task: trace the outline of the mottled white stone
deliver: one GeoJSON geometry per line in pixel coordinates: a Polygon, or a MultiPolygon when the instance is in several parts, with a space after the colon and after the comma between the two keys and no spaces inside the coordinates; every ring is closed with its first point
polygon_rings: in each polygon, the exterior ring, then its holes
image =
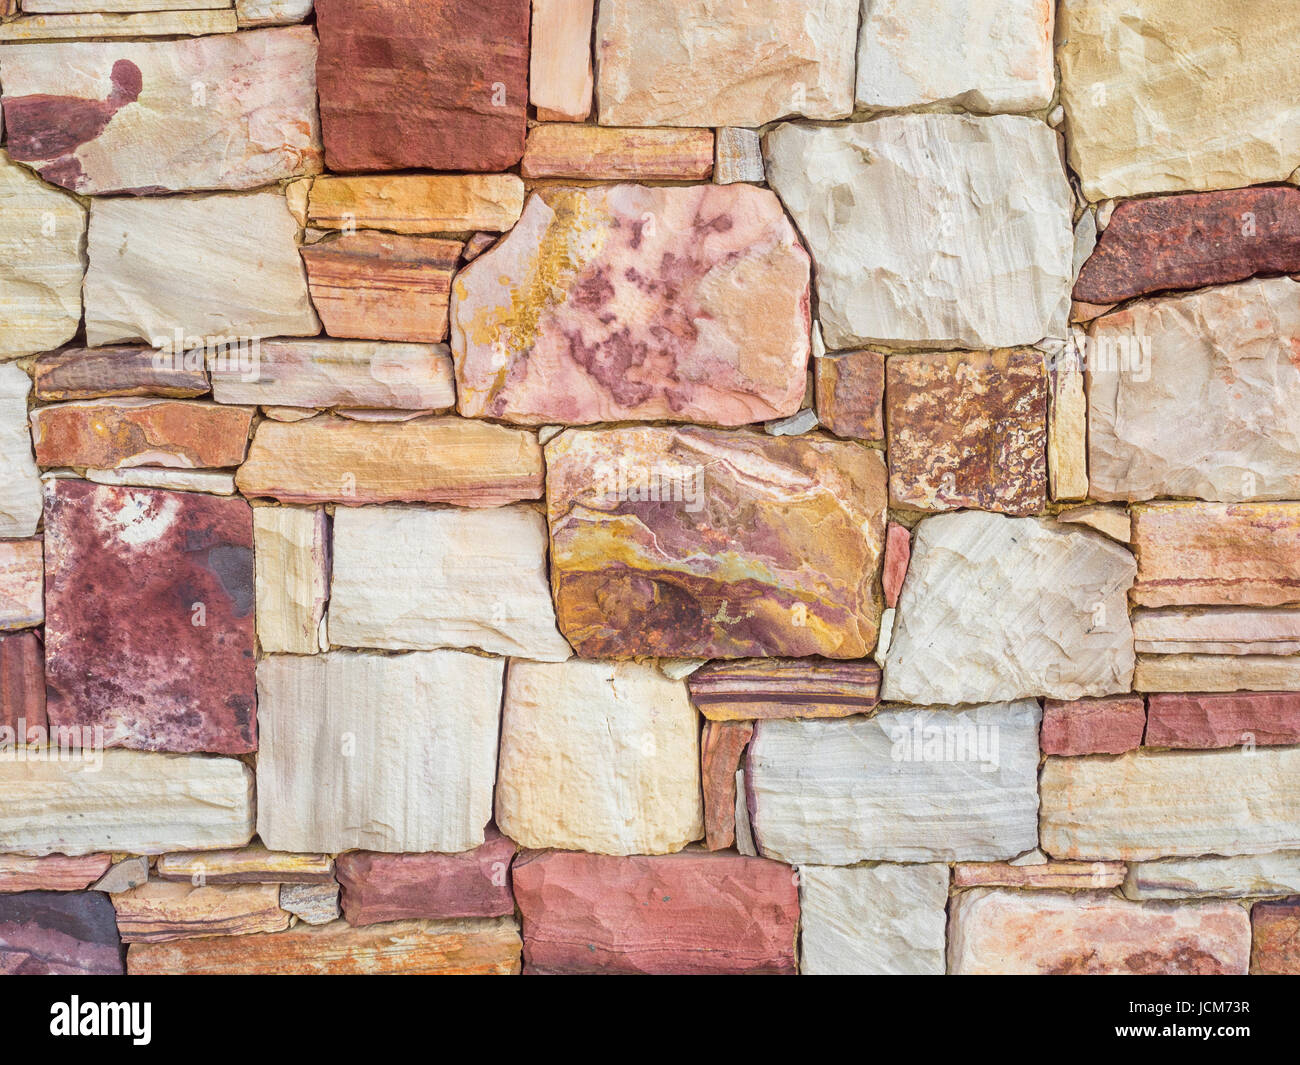
{"type": "Polygon", "coordinates": [[[880,864],[850,867],[800,866],[799,873],[802,958],[800,972],[806,975],[944,975],[949,868],[942,864],[880,864]]]}
{"type": "Polygon", "coordinates": [[[257,829],[270,850],[336,853],[355,848],[392,852],[458,852],[479,846],[491,816],[503,669],[502,661],[449,651],[428,651],[396,656],[342,652],[311,656],[273,655],[258,662],[258,692],[257,829]]]}
{"type": "Polygon", "coordinates": [[[1223,286],[1181,296],[1140,301],[1094,320],[1089,331],[1088,445],[1091,497],[1100,500],[1142,500],[1173,496],[1225,502],[1300,498],[1300,379],[1295,362],[1300,345],[1300,284],[1284,277],[1223,286]]]}
{"type": "Polygon", "coordinates": [[[1260,748],[1247,752],[1239,750],[1150,752],[1137,751],[1112,758],[1047,758],[1041,774],[1042,848],[1054,858],[1145,860],[1167,856],[1259,854],[1300,847],[1300,748],[1260,748]]]}
{"type": "Polygon", "coordinates": [[[1031,700],[965,709],[887,710],[872,716],[825,720],[768,720],[757,722],[745,767],[755,841],[761,855],[797,864],[845,865],[874,860],[910,862],[1007,860],[1036,845],[1039,705],[1031,700]]]}
{"type": "Polygon", "coordinates": [[[340,887],[336,882],[322,884],[282,884],[279,888],[279,907],[309,925],[320,925],[327,924],[341,917],[340,900],[340,887]]]}
{"type": "Polygon", "coordinates": [[[475,648],[492,653],[544,661],[564,661],[572,656],[572,650],[557,628],[547,571],[547,533],[544,515],[528,506],[518,505],[485,510],[390,507],[340,508],[335,512],[329,633],[333,645],[390,649],[475,648]]]}
{"type": "Polygon", "coordinates": [[[235,7],[240,29],[267,26],[292,24],[304,21],[312,11],[314,0],[236,0],[235,7]]]}
{"type": "Polygon", "coordinates": [[[0,151],[0,360],[54,349],[74,337],[79,327],[82,305],[82,280],[86,265],[84,246],[87,221],[85,208],[73,197],[42,182],[27,169],[12,162],[6,152],[0,151]]]}
{"type": "Polygon", "coordinates": [[[1134,667],[1133,637],[1126,600],[1136,574],[1136,562],[1126,549],[1097,533],[1036,518],[1014,518],[972,510],[929,517],[917,526],[884,673],[882,698],[921,704],[972,703],[1041,696],[1070,699],[1129,691],[1134,667]]]}
{"type": "Polygon", "coordinates": [[[932,0],[920,6],[912,0],[864,0],[858,52],[856,97],[859,108],[899,109],[948,102],[980,113],[1039,111],[1050,104],[1054,89],[1053,29],[1055,0],[932,0]]]}
{"type": "Polygon", "coordinates": [[[87,341],[92,347],[137,339],[157,346],[181,332],[184,337],[215,337],[227,341],[278,336],[315,336],[321,327],[310,301],[305,271],[297,249],[297,225],[281,192],[270,190],[248,193],[202,194],[165,197],[99,198],[92,203],[88,242],[89,266],[84,283],[87,341]]]}
{"type": "Polygon", "coordinates": [[[84,757],[49,758],[49,748],[19,748],[9,745],[0,762],[0,850],[39,855],[54,853],[76,855],[110,851],[153,855],[176,850],[239,847],[248,843],[254,832],[253,771],[237,759],[108,749],[89,750],[84,757]]]}
{"type": "Polygon", "coordinates": [[[132,467],[119,469],[86,469],[86,479],[102,484],[146,487],[180,491],[193,491],[226,496],[233,495],[235,491],[234,474],[212,470],[185,470],[156,467],[132,467]]]}
{"type": "Polygon", "coordinates": [[[816,263],[820,321],[829,350],[856,348],[874,343],[974,349],[1032,345],[1046,336],[1064,336],[1068,316],[1074,245],[1070,193],[1053,130],[1037,119],[1017,116],[974,117],[952,113],[885,116],[868,122],[831,126],[781,125],[766,136],[767,179],[789,209],[816,263]]]}
{"type": "Polygon", "coordinates": [[[28,537],[34,534],[41,517],[43,505],[41,483],[34,457],[28,421],[27,403],[32,381],[18,365],[0,365],[0,537],[28,537]]]}
{"type": "Polygon", "coordinates": [[[1122,889],[1124,896],[1136,900],[1212,897],[1237,898],[1291,895],[1300,893],[1300,851],[1284,851],[1264,854],[1227,857],[1172,858],[1130,864],[1122,889]]]}
{"type": "Polygon", "coordinates": [[[689,700],[685,684],[668,680],[650,664],[581,661],[547,664],[513,660],[508,670],[496,798],[496,823],[503,833],[526,848],[555,848],[621,855],[674,853],[704,835],[701,791],[698,716],[689,700]]]}

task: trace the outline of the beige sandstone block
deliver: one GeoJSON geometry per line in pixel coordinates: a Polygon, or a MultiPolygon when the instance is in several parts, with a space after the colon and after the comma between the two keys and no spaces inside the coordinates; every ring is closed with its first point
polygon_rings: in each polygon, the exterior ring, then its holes
{"type": "Polygon", "coordinates": [[[263,653],[316,654],[320,649],[318,634],[328,596],[328,524],[324,508],[278,507],[254,507],[253,514],[257,601],[256,606],[258,639],[263,653]]]}

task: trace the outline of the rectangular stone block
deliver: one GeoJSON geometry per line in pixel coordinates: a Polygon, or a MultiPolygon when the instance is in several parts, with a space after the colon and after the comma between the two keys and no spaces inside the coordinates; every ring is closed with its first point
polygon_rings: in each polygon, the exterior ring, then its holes
{"type": "Polygon", "coordinates": [[[557,630],[547,571],[547,534],[544,516],[525,505],[479,510],[382,507],[340,508],[334,515],[329,640],[335,646],[399,649],[477,648],[487,652],[542,661],[565,661],[573,651],[557,630]]]}
{"type": "Polygon", "coordinates": [[[1112,697],[1071,700],[1045,699],[1043,706],[1041,747],[1044,754],[1055,755],[1120,754],[1142,746],[1147,723],[1146,705],[1141,695],[1121,695],[1112,697]]]}
{"type": "Polygon", "coordinates": [[[258,749],[253,657],[255,637],[252,509],[242,499],[97,485],[71,478],[49,482],[45,524],[47,709],[51,725],[100,730],[99,742],[143,750],[244,754],[258,749]]]}
{"type": "Polygon", "coordinates": [[[114,749],[95,752],[82,759],[49,759],[42,748],[25,748],[21,759],[0,760],[0,787],[7,799],[0,807],[0,850],[40,855],[58,853],[75,856],[107,851],[157,855],[174,850],[244,846],[254,834],[253,771],[236,759],[160,754],[114,749]]]}
{"type": "Polygon", "coordinates": [[[799,907],[794,872],[780,863],[731,855],[691,853],[657,857],[615,857],[584,853],[551,851],[520,858],[514,866],[515,891],[523,921],[525,962],[529,973],[722,974],[758,973],[793,974],[796,968],[795,944],[799,907]]]}
{"type": "Polygon", "coordinates": [[[496,796],[496,822],[502,832],[525,848],[557,848],[613,854],[659,854],[677,851],[704,836],[700,775],[699,723],[682,682],[669,680],[651,664],[574,661],[560,663],[511,662],[507,674],[496,796]]]}
{"type": "Polygon", "coordinates": [[[1223,693],[1154,693],[1147,698],[1149,707],[1146,742],[1149,746],[1201,749],[1237,746],[1244,744],[1271,745],[1300,745],[1300,692],[1223,693]]]}
{"type": "Polygon", "coordinates": [[[0,975],[123,975],[122,948],[114,920],[113,908],[106,895],[95,892],[56,893],[34,891],[0,896],[0,975]]]}
{"type": "Polygon", "coordinates": [[[439,919],[512,915],[515,909],[509,874],[516,850],[515,843],[489,827],[486,842],[475,849],[455,854],[384,854],[368,851],[357,851],[338,856],[337,875],[342,888],[341,904],[347,922],[355,927],[412,919],[439,919]]]}
{"type": "Polygon", "coordinates": [[[948,867],[937,864],[903,865],[882,863],[848,868],[803,865],[798,869],[802,952],[801,975],[944,975],[945,969],[946,906],[948,899],[948,867]]]}
{"type": "Polygon", "coordinates": [[[200,886],[162,881],[151,881],[112,896],[122,942],[161,942],[205,936],[229,936],[281,931],[289,927],[290,915],[278,906],[279,887],[275,885],[200,886]]]}
{"type": "Polygon", "coordinates": [[[1143,692],[1216,692],[1300,690],[1300,655],[1263,655],[1243,654],[1201,655],[1183,654],[1157,655],[1139,654],[1133,678],[1133,689],[1143,692]]]}
{"type": "Polygon", "coordinates": [[[316,654],[321,649],[319,635],[328,596],[329,570],[329,524],[324,508],[279,507],[254,507],[253,514],[256,578],[258,640],[264,653],[316,654]]]}
{"type": "Polygon", "coordinates": [[[1109,759],[1047,758],[1041,776],[1041,847],[1054,858],[1140,861],[1169,856],[1257,854],[1300,847],[1300,748],[1252,751],[1133,752],[1109,759]]]}
{"type": "Polygon", "coordinates": [[[1300,609],[1167,607],[1152,609],[1139,609],[1133,613],[1135,648],[1139,653],[1169,654],[1288,655],[1300,652],[1300,609]]]}
{"type": "Polygon", "coordinates": [[[0,364],[0,537],[30,537],[35,533],[41,519],[42,497],[39,473],[33,455],[28,416],[28,399],[31,389],[31,382],[26,373],[16,364],[0,364]]]}
{"type": "Polygon", "coordinates": [[[327,883],[333,881],[334,860],[326,854],[279,852],[269,851],[259,842],[237,850],[216,850],[186,853],[182,852],[162,855],[155,861],[154,874],[164,880],[186,880],[192,883],[243,884],[327,883]]]}
{"type": "Polygon", "coordinates": [[[1023,858],[1012,862],[984,863],[959,863],[953,869],[953,886],[957,888],[982,887],[1002,887],[1032,890],[1089,890],[1100,891],[1119,887],[1124,881],[1127,866],[1121,862],[1082,862],[1045,860],[1040,852],[1031,852],[1031,856],[1039,858],[1042,864],[1021,864],[1023,858]]]}
{"type": "Polygon", "coordinates": [[[460,233],[470,231],[505,232],[519,220],[524,204],[524,183],[516,174],[427,174],[325,175],[312,182],[307,215],[312,226],[329,229],[374,229],[406,234],[460,233]]]}
{"type": "Polygon", "coordinates": [[[592,107],[593,73],[591,43],[595,0],[533,0],[532,11],[529,89],[531,103],[536,107],[539,120],[583,122],[589,115],[592,107]]]}
{"type": "Polygon", "coordinates": [[[1251,912],[1252,943],[1250,972],[1255,975],[1300,975],[1300,911],[1300,899],[1289,899],[1256,903],[1251,912]]]}
{"type": "Polygon", "coordinates": [[[753,735],[753,723],[749,721],[718,721],[706,720],[701,738],[701,770],[707,850],[714,851],[728,849],[735,841],[737,795],[736,777],[744,750],[753,735]]]}
{"type": "Polygon", "coordinates": [[[689,428],[638,428],[568,431],[547,443],[547,494],[552,552],[552,582],[560,628],[580,655],[627,658],[638,656],[733,658],[761,655],[863,657],[875,646],[880,610],[876,579],[885,534],[885,474],[882,456],[852,443],[689,428]]]}
{"type": "Polygon", "coordinates": [[[94,854],[75,857],[53,854],[40,857],[21,855],[0,855],[0,894],[31,891],[80,891],[95,883],[108,869],[112,858],[106,854],[94,854]]]}
{"type": "Polygon", "coordinates": [[[850,865],[863,861],[929,862],[940,861],[994,861],[1013,857],[1037,845],[1037,782],[1039,706],[1027,700],[958,710],[888,710],[872,716],[830,721],[759,721],[749,748],[745,771],[755,842],[761,854],[796,864],[850,865]]]}
{"type": "Polygon", "coordinates": [[[618,128],[561,122],[534,126],[528,133],[520,174],[526,179],[553,178],[631,181],[668,180],[693,181],[705,180],[713,173],[714,135],[712,129],[688,129],[618,128]]]}
{"type": "Polygon", "coordinates": [[[1162,975],[1245,975],[1251,948],[1250,920],[1245,910],[1233,903],[1135,903],[1100,894],[1025,893],[990,889],[978,889],[960,894],[953,903],[949,926],[948,972],[955,975],[1048,974],[1090,975],[1109,974],[1162,975]]]}
{"type": "Polygon", "coordinates": [[[517,924],[511,916],[485,920],[399,921],[372,929],[356,929],[341,920],[320,926],[303,924],[279,933],[194,938],[167,943],[132,943],[127,954],[127,975],[513,975],[519,973],[521,944],[517,924]]]}
{"type": "Polygon", "coordinates": [[[43,541],[39,538],[30,539],[0,540],[0,632],[39,626],[44,619],[44,580],[43,541]]]}
{"type": "Polygon", "coordinates": [[[879,704],[880,668],[872,662],[843,662],[817,658],[795,659],[763,658],[709,663],[689,675],[687,682],[693,703],[707,719],[717,722],[775,718],[826,718],[868,713],[879,704]]]}
{"type": "Polygon", "coordinates": [[[322,170],[323,158],[316,101],[317,40],[309,26],[236,35],[235,12],[227,10],[127,15],[71,15],[25,20],[0,28],[0,40],[45,37],[213,34],[196,39],[155,42],[84,41],[72,43],[7,46],[4,51],[3,107],[10,156],[33,167],[45,180],[83,195],[253,188],[322,170]]]}
{"type": "Polygon", "coordinates": [[[338,502],[348,506],[397,501],[449,503],[460,506],[490,507],[543,496],[544,480],[542,453],[535,434],[484,422],[450,417],[423,417],[397,424],[373,423],[326,415],[294,423],[263,420],[256,429],[246,462],[240,468],[235,481],[245,496],[274,498],[287,503],[338,502]]]}
{"type": "Polygon", "coordinates": [[[1300,851],[1282,851],[1274,853],[1228,857],[1177,858],[1131,863],[1123,885],[1124,896],[1136,900],[1195,898],[1207,897],[1240,898],[1300,893],[1300,851]]]}
{"type": "Polygon", "coordinates": [[[36,399],[43,402],[135,396],[157,396],[169,398],[191,398],[205,393],[210,389],[202,352],[196,352],[188,364],[182,359],[180,365],[151,347],[112,346],[103,348],[68,348],[39,355],[33,365],[36,399]]]}
{"type": "Polygon", "coordinates": [[[816,410],[820,424],[836,436],[870,442],[885,441],[885,423],[884,408],[886,356],[880,352],[860,351],[819,357],[814,360],[816,410]]]}
{"type": "Polygon", "coordinates": [[[47,724],[45,707],[44,650],[40,637],[34,632],[0,635],[0,729],[11,729],[11,733],[0,732],[0,736],[7,736],[9,742],[23,742],[29,727],[45,728],[47,724]]]}
{"type": "Polygon", "coordinates": [[[393,656],[339,652],[314,656],[273,655],[258,662],[259,714],[262,728],[258,764],[258,835],[271,850],[337,852],[358,848],[391,852],[462,851],[481,845],[492,811],[503,667],[502,661],[444,650],[393,656]]]}

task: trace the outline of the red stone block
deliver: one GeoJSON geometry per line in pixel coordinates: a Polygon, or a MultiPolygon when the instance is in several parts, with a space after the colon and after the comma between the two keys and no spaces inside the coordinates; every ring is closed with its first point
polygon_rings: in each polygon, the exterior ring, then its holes
{"type": "Polygon", "coordinates": [[[1300,692],[1232,692],[1228,693],[1154,693],[1150,694],[1146,742],[1148,746],[1200,749],[1220,748],[1249,744],[1264,746],[1300,744],[1300,692]]]}
{"type": "Polygon", "coordinates": [[[1074,289],[1074,300],[1094,304],[1109,304],[1156,291],[1197,288],[1242,280],[1258,274],[1282,274],[1300,271],[1300,190],[1287,187],[1259,187],[1126,200],[1117,206],[1091,257],[1084,263],[1074,289]]]}
{"type": "Polygon", "coordinates": [[[753,721],[721,721],[705,720],[701,743],[702,781],[707,847],[711,852],[728,848],[735,843],[736,775],[744,749],[753,735],[753,721]]]}
{"type": "Polygon", "coordinates": [[[817,414],[821,425],[836,436],[872,442],[885,440],[884,407],[886,358],[883,353],[865,350],[816,358],[814,362],[814,378],[817,414]]]}
{"type": "Polygon", "coordinates": [[[892,522],[888,525],[884,555],[882,582],[886,606],[890,608],[896,608],[910,560],[911,533],[907,527],[892,522]]]}
{"type": "Polygon", "coordinates": [[[1300,896],[1286,899],[1257,902],[1251,910],[1252,942],[1250,971],[1252,975],[1300,975],[1300,896]]]}
{"type": "Polygon", "coordinates": [[[800,907],[791,867],[764,859],[691,851],[665,856],[617,857],[576,852],[546,851],[519,858],[514,867],[515,894],[523,917],[525,970],[532,973],[734,974],[741,973],[793,974],[796,970],[795,939],[800,907]]]}
{"type": "Polygon", "coordinates": [[[105,745],[155,751],[244,753],[256,750],[252,511],[244,499],[103,485],[64,479],[46,487],[46,661],[47,709],[50,726],[103,726],[105,745]]]}
{"type": "Polygon", "coordinates": [[[63,893],[42,891],[18,893],[0,896],[0,975],[122,975],[125,970],[121,944],[117,929],[114,908],[107,895],[96,892],[63,893]]]}
{"type": "Polygon", "coordinates": [[[509,871],[516,849],[514,842],[489,827],[485,844],[472,850],[454,854],[424,853],[388,853],[357,851],[338,856],[334,870],[342,888],[341,902],[345,919],[355,927],[400,920],[503,916],[514,913],[514,899],[510,888],[509,871]]]}
{"type": "Polygon", "coordinates": [[[320,0],[315,5],[320,43],[317,74],[323,137],[328,169],[337,172],[415,169],[451,171],[504,171],[520,161],[524,152],[529,54],[529,0],[320,0]]]}
{"type": "Polygon", "coordinates": [[[1143,696],[1136,694],[1125,695],[1071,700],[1046,699],[1044,703],[1040,742],[1043,754],[1054,755],[1120,754],[1142,746],[1146,717],[1143,696]]]}
{"type": "Polygon", "coordinates": [[[13,729],[19,743],[23,739],[18,733],[21,721],[23,732],[34,726],[44,728],[46,724],[44,666],[44,652],[40,637],[34,632],[27,631],[14,634],[0,635],[0,727],[13,729]]]}

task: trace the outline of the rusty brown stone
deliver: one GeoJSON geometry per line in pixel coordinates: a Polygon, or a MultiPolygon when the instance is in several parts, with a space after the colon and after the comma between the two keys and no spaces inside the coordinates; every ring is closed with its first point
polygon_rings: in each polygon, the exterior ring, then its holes
{"type": "Polygon", "coordinates": [[[188,469],[238,466],[244,459],[253,413],[252,408],[164,399],[122,399],[74,401],[37,409],[31,416],[37,463],[43,466],[69,466],[108,469],[146,465],[188,469]]]}
{"type": "Polygon", "coordinates": [[[869,713],[879,702],[881,669],[873,662],[843,662],[814,658],[795,659],[767,658],[711,663],[692,673],[687,680],[692,700],[703,715],[713,722],[780,718],[827,718],[869,713]]]}
{"type": "Polygon", "coordinates": [[[1159,291],[1196,288],[1233,282],[1254,276],[1300,272],[1300,189],[1276,185],[1124,200],[1117,205],[1091,256],[1084,262],[1074,288],[1074,300],[1095,304],[1109,304],[1159,291]]]}
{"type": "Polygon", "coordinates": [[[1047,501],[1047,374],[1042,352],[1030,349],[1004,349],[991,352],[953,352],[892,355],[886,362],[886,417],[892,505],[928,511],[974,508],[1022,516],[1042,511],[1047,501]]]}
{"type": "Polygon", "coordinates": [[[735,843],[736,789],[736,776],[745,747],[753,735],[753,721],[720,721],[706,720],[701,739],[701,766],[707,850],[714,851],[729,848],[735,843]]]}
{"type": "Polygon", "coordinates": [[[819,423],[836,436],[870,442],[884,441],[885,435],[884,408],[886,358],[881,352],[859,351],[820,357],[814,360],[816,405],[819,423]]]}
{"type": "Polygon", "coordinates": [[[523,154],[528,100],[529,0],[480,0],[468,5],[455,0],[317,0],[315,7],[320,44],[317,73],[322,129],[328,170],[339,172],[413,169],[503,171],[518,163],[523,154]]]}
{"type": "Polygon", "coordinates": [[[460,241],[427,237],[409,237],[363,230],[301,248],[307,271],[311,298],[329,337],[421,342],[441,342],[447,335],[450,286],[463,246],[460,241]]]}
{"type": "Polygon", "coordinates": [[[100,348],[70,348],[39,355],[33,365],[36,399],[42,402],[134,396],[155,396],[171,398],[191,398],[208,392],[209,384],[202,353],[197,353],[188,368],[182,358],[180,367],[172,357],[160,357],[155,349],[144,347],[113,346],[100,348]]]}
{"type": "Polygon", "coordinates": [[[1250,971],[1252,975],[1300,975],[1300,896],[1285,899],[1256,902],[1251,911],[1252,942],[1250,971]]]}
{"type": "Polygon", "coordinates": [[[34,631],[0,635],[0,727],[13,728],[15,740],[22,742],[21,732],[34,726],[42,728],[46,726],[44,667],[44,651],[41,639],[34,631]]]}

